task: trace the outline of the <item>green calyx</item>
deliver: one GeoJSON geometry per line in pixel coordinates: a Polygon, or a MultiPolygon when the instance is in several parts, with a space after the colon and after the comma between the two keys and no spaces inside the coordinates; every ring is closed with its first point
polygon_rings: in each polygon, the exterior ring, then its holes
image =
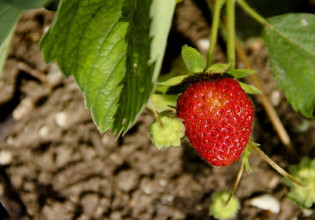
{"type": "Polygon", "coordinates": [[[230,193],[226,191],[222,192],[212,194],[212,201],[209,208],[209,214],[217,219],[224,220],[234,217],[240,208],[240,203],[237,197],[234,194],[228,204],[226,204],[226,202],[228,198],[230,193]]]}
{"type": "Polygon", "coordinates": [[[305,187],[299,186],[296,184],[290,181],[286,181],[287,185],[291,188],[290,192],[288,195],[296,204],[303,208],[311,208],[315,203],[315,159],[311,160],[309,158],[305,157],[305,159],[304,157],[299,165],[293,165],[289,167],[289,170],[292,175],[296,178],[300,180],[306,185],[305,187]]]}
{"type": "Polygon", "coordinates": [[[240,85],[245,92],[249,94],[262,94],[262,92],[254,86],[248,85],[237,80],[239,79],[256,73],[256,71],[251,69],[235,69],[231,67],[231,63],[219,63],[213,64],[206,68],[205,69],[205,64],[201,54],[195,49],[186,45],[182,46],[182,57],[184,64],[186,70],[184,74],[182,72],[178,75],[171,73],[169,74],[156,84],[157,86],[157,92],[165,94],[178,94],[186,90],[188,86],[197,81],[206,80],[215,75],[218,77],[225,77],[232,78],[238,81],[240,85]]]}
{"type": "Polygon", "coordinates": [[[185,135],[185,128],[182,122],[182,119],[175,117],[177,116],[171,115],[166,115],[162,114],[159,119],[155,120],[151,125],[149,129],[150,134],[152,141],[158,149],[162,149],[167,148],[171,146],[180,146],[181,142],[181,138],[185,135]]]}

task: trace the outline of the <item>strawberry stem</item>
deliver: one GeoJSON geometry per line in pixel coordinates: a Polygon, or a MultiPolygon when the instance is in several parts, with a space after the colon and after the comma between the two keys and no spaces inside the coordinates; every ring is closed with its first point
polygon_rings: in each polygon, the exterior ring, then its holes
{"type": "Polygon", "coordinates": [[[244,170],[245,165],[244,161],[245,163],[245,160],[242,160],[242,162],[236,178],[234,182],[233,187],[231,193],[230,193],[228,198],[226,202],[225,201],[225,206],[227,206],[233,196],[234,195],[239,183],[244,170]]]}
{"type": "Polygon", "coordinates": [[[235,0],[227,0],[226,12],[227,20],[227,58],[229,63],[231,63],[230,69],[234,69],[235,67],[235,0]]]}
{"type": "Polygon", "coordinates": [[[300,186],[305,187],[306,185],[288,173],[283,169],[276,163],[263,152],[255,143],[251,142],[250,145],[252,148],[256,150],[263,159],[279,173],[286,178],[290,180],[300,186]]]}
{"type": "Polygon", "coordinates": [[[257,13],[253,8],[249,6],[247,2],[244,0],[236,0],[239,5],[243,8],[243,10],[247,12],[250,16],[263,25],[266,26],[270,27],[271,26],[267,21],[267,20],[257,13]]]}
{"type": "Polygon", "coordinates": [[[219,27],[220,15],[221,9],[225,2],[225,0],[217,0],[215,3],[213,16],[212,20],[212,24],[210,36],[210,47],[208,53],[207,65],[206,69],[211,66],[211,65],[213,61],[215,45],[216,45],[218,29],[219,27]]]}
{"type": "Polygon", "coordinates": [[[164,126],[160,118],[160,116],[157,110],[156,109],[154,102],[150,99],[150,103],[154,114],[156,119],[159,123],[162,129],[163,127],[164,129],[164,126]]]}

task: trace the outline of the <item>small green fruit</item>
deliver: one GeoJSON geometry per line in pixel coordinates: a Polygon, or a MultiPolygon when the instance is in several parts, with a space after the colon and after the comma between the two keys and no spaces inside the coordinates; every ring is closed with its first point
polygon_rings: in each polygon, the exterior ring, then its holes
{"type": "Polygon", "coordinates": [[[149,129],[151,138],[153,143],[155,144],[158,149],[163,149],[172,146],[180,146],[181,142],[181,138],[185,135],[185,128],[182,122],[182,119],[178,118],[174,115],[171,115],[161,114],[160,119],[160,121],[156,120],[152,123],[149,129]]]}
{"type": "Polygon", "coordinates": [[[315,202],[315,159],[311,160],[309,158],[305,157],[305,159],[304,157],[299,165],[293,165],[289,167],[289,171],[294,177],[298,179],[306,185],[305,187],[299,186],[296,184],[288,180],[286,180],[287,185],[292,189],[288,195],[296,204],[303,208],[311,208],[315,202]]]}
{"type": "Polygon", "coordinates": [[[209,214],[217,219],[224,220],[229,219],[234,217],[238,211],[240,207],[240,205],[239,201],[237,197],[233,195],[231,199],[227,205],[225,204],[228,198],[230,193],[226,191],[224,192],[214,193],[212,196],[212,201],[209,208],[209,214]]]}

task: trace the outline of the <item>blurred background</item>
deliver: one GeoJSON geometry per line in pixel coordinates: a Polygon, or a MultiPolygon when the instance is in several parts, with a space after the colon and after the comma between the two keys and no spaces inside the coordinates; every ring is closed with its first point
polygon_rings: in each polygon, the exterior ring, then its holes
{"type": "MultiPolygon", "coordinates": [[[[202,160],[188,143],[184,142],[181,147],[175,147],[160,151],[151,143],[147,129],[153,119],[153,114],[145,109],[132,129],[123,137],[116,137],[108,133],[100,134],[92,121],[90,113],[85,109],[83,97],[73,79],[64,77],[55,63],[46,64],[37,45],[43,33],[48,30],[54,16],[54,12],[46,9],[37,9],[23,12],[15,32],[6,67],[0,82],[0,200],[4,206],[0,208],[0,219],[26,219],[142,219],[212,219],[208,215],[212,193],[231,189],[239,167],[239,162],[224,168],[213,167],[202,160]]],[[[269,66],[268,53],[260,36],[261,26],[237,8],[237,34],[243,40],[244,46],[253,64],[271,102],[288,132],[300,159],[306,155],[314,159],[315,153],[315,121],[303,117],[298,113],[294,112],[286,100],[282,91],[278,91],[269,66]]],[[[254,174],[244,174],[236,194],[240,199],[242,208],[234,219],[312,219],[309,213],[299,208],[287,197],[288,189],[279,175],[254,152],[250,160],[254,174]],[[253,206],[251,201],[261,195],[269,195],[279,207],[279,213],[253,206]]],[[[177,5],[162,70],[163,74],[173,71],[181,71],[180,51],[184,43],[198,48],[204,55],[207,51],[211,14],[204,0],[184,0],[177,5]]],[[[262,106],[258,96],[251,96],[255,109],[255,118],[253,132],[254,139],[269,156],[285,169],[294,162],[289,158],[287,150],[280,141],[267,115],[262,106]]],[[[249,0],[248,3],[267,17],[289,12],[303,12],[314,13],[315,2],[311,0],[296,1],[292,0],[249,0]]],[[[219,40],[219,45],[216,49],[215,62],[225,62],[225,46],[223,40],[219,40]]],[[[52,1],[47,9],[56,9],[56,1],[52,1]]]]}

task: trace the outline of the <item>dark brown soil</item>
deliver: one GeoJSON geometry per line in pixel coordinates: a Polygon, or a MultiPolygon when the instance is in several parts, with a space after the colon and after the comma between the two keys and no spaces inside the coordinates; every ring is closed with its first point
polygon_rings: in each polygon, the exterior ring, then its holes
{"type": "MultiPolygon", "coordinates": [[[[208,215],[211,193],[231,189],[239,167],[239,162],[224,168],[213,167],[203,161],[187,143],[180,147],[174,147],[159,152],[151,142],[147,130],[154,117],[150,112],[144,111],[132,129],[123,137],[117,138],[107,133],[101,135],[93,123],[89,112],[85,109],[83,97],[72,78],[65,78],[58,69],[55,63],[45,64],[38,46],[39,39],[52,20],[54,14],[43,9],[23,13],[16,31],[6,69],[0,83],[0,200],[10,215],[10,219],[114,219],[211,219],[208,215]]],[[[254,174],[245,173],[236,193],[240,200],[242,208],[234,219],[311,219],[286,196],[288,189],[279,175],[254,152],[250,160],[254,174]],[[274,195],[281,205],[280,213],[276,214],[253,207],[249,203],[250,199],[263,194],[274,195]]],[[[267,94],[271,99],[300,156],[306,155],[315,157],[315,121],[306,120],[299,113],[295,113],[285,99],[283,93],[276,90],[276,84],[269,68],[267,53],[260,38],[252,43],[247,43],[247,50],[264,85],[267,94]]],[[[287,151],[278,138],[258,98],[253,96],[255,108],[254,138],[268,155],[283,167],[287,169],[290,162],[287,151]]],[[[208,22],[202,19],[202,12],[190,1],[186,1],[177,10],[171,36],[181,36],[182,40],[198,47],[198,40],[207,37],[209,31],[208,22]],[[197,22],[187,18],[187,10],[197,11],[201,16],[196,16],[197,22]]],[[[224,59],[218,48],[217,60],[224,59]]],[[[169,43],[168,51],[177,49],[169,43]]],[[[5,211],[0,209],[0,216],[5,217],[5,211]]]]}

